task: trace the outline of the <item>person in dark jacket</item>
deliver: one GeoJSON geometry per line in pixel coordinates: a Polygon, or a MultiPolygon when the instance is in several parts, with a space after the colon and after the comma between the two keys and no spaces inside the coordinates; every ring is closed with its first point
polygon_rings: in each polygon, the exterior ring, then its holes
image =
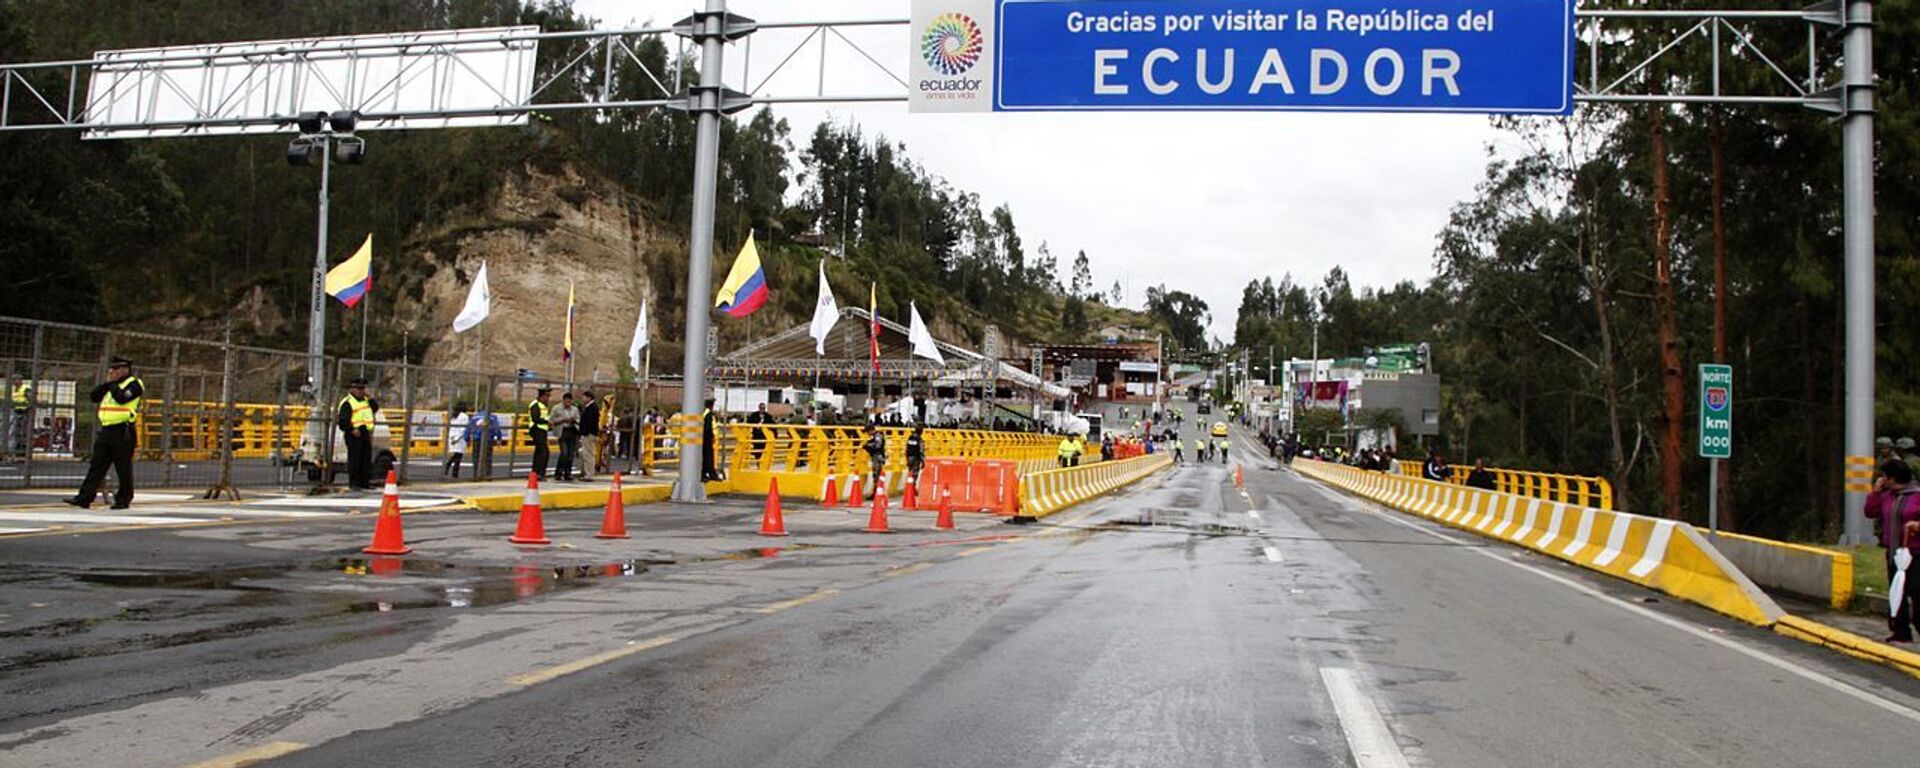
{"type": "Polygon", "coordinates": [[[1422,475],[1425,479],[1438,482],[1447,482],[1451,477],[1451,469],[1445,461],[1443,456],[1437,452],[1430,452],[1429,457],[1423,465],[1422,475]]]}
{"type": "Polygon", "coordinates": [[[701,418],[701,438],[702,476],[703,481],[717,481],[722,479],[717,468],[716,456],[718,446],[713,411],[714,399],[709,398],[705,401],[705,405],[701,418]]]}
{"type": "Polygon", "coordinates": [[[872,483],[868,486],[878,491],[880,483],[885,481],[885,466],[887,461],[885,437],[875,425],[869,424],[867,428],[867,437],[863,445],[863,450],[869,455],[872,483]]]}
{"type": "MultiPolygon", "coordinates": [[[[1903,459],[1893,458],[1882,462],[1879,469],[1882,475],[1877,481],[1865,504],[1864,514],[1869,519],[1878,521],[1876,532],[1882,548],[1889,581],[1897,570],[1893,555],[1899,549],[1920,541],[1920,486],[1915,485],[1913,471],[1903,459]]],[[[1899,595],[1888,595],[1896,610],[1889,620],[1890,635],[1884,640],[1890,643],[1913,643],[1917,581],[1920,582],[1920,569],[1909,568],[1907,588],[1899,595]]]]}
{"type": "Polygon", "coordinates": [[[916,485],[925,460],[924,432],[924,426],[917,425],[907,439],[905,449],[905,455],[909,476],[916,485]]]}
{"type": "Polygon", "coordinates": [[[134,493],[134,482],[132,462],[137,443],[136,422],[144,390],[142,381],[133,374],[131,361],[117,357],[109,362],[106,380],[91,390],[89,400],[96,403],[100,428],[96,433],[87,473],[75,497],[63,499],[64,503],[84,509],[90,507],[96,498],[109,466],[114,469],[118,481],[111,509],[129,509],[134,493]]]}
{"type": "Polygon", "coordinates": [[[602,424],[603,419],[602,404],[590,389],[583,393],[580,409],[578,457],[576,463],[581,481],[591,481],[594,475],[599,469],[599,459],[602,451],[601,446],[602,424]]]}
{"type": "Polygon", "coordinates": [[[1477,460],[1466,481],[1467,486],[1474,488],[1492,491],[1496,489],[1496,480],[1494,475],[1486,466],[1485,458],[1477,460]]]}

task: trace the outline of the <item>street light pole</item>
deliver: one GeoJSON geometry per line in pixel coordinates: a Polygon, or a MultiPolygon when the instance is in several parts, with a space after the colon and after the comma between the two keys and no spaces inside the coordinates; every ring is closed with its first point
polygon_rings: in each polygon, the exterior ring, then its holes
{"type": "Polygon", "coordinates": [[[321,142],[321,177],[318,202],[316,245],[311,284],[310,324],[308,341],[309,379],[314,402],[324,405],[327,394],[324,385],[325,290],[324,285],[327,262],[329,216],[331,133],[323,133],[316,139],[321,142]]]}
{"type": "MultiPolygon", "coordinates": [[[[1843,168],[1845,340],[1844,359],[1844,445],[1847,471],[1869,470],[1873,448],[1875,396],[1875,354],[1874,113],[1874,78],[1872,56],[1873,0],[1845,0],[1844,81],[1843,168]],[[1855,466],[1854,460],[1867,462],[1869,466],[1855,466]]],[[[1842,544],[1865,544],[1872,540],[1866,517],[1850,512],[1863,507],[1866,483],[1847,478],[1845,484],[1842,544]]]]}

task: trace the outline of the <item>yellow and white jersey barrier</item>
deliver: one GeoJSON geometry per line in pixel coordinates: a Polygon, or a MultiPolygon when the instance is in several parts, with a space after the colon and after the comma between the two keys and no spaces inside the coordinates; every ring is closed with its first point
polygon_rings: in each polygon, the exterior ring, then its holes
{"type": "Polygon", "coordinates": [[[1020,508],[1016,517],[1024,519],[1038,519],[1133,482],[1170,465],[1172,460],[1168,454],[1161,453],[1125,459],[1101,462],[1070,468],[1060,468],[1022,474],[1020,480],[1020,508]]]}
{"type": "Polygon", "coordinates": [[[1785,614],[1777,604],[1715,549],[1696,528],[1679,522],[1461,486],[1307,460],[1295,460],[1293,467],[1303,474],[1359,496],[1452,526],[1502,540],[1673,595],[1756,625],[1771,626],[1785,614]]]}

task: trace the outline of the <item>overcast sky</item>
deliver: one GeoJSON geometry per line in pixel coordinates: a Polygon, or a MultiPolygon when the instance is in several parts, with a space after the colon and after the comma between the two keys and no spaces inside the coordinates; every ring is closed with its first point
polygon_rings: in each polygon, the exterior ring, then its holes
{"type": "MultiPolygon", "coordinates": [[[[977,192],[985,204],[1009,203],[1029,254],[1045,241],[1064,267],[1078,249],[1087,251],[1098,287],[1122,281],[1129,306],[1138,308],[1149,285],[1162,284],[1200,295],[1213,309],[1212,333],[1229,342],[1241,290],[1249,280],[1291,273],[1297,281],[1317,282],[1331,266],[1344,266],[1357,286],[1384,286],[1406,278],[1424,282],[1430,277],[1434,239],[1452,205],[1470,195],[1486,161],[1486,145],[1499,137],[1482,116],[1271,113],[908,114],[904,103],[854,105],[779,105],[774,112],[791,122],[797,147],[820,121],[857,122],[864,130],[905,144],[911,157],[958,188],[977,192]]],[[[813,95],[821,86],[819,41],[810,42],[762,87],[767,74],[807,33],[771,29],[752,35],[751,70],[743,43],[730,46],[725,71],[730,87],[777,95],[813,95]]],[[[764,22],[907,18],[910,0],[730,0],[728,10],[764,22]]],[[[825,90],[829,95],[903,93],[905,89],[838,37],[828,38],[825,90]]],[[[690,0],[575,0],[575,7],[610,28],[671,23],[691,12],[690,0]]],[[[848,31],[846,37],[903,78],[909,45],[902,26],[848,31]]]]}

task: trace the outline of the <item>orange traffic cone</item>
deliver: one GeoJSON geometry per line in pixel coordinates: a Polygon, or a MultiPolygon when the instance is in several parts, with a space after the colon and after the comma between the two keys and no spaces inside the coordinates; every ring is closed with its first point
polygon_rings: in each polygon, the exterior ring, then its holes
{"type": "Polygon", "coordinates": [[[918,501],[915,477],[910,471],[905,478],[905,483],[903,495],[903,509],[916,509],[918,505],[918,501]]]}
{"type": "Polygon", "coordinates": [[[943,488],[939,504],[935,528],[941,530],[953,530],[955,526],[950,499],[950,490],[943,488]]]}
{"type": "Polygon", "coordinates": [[[851,475],[846,500],[846,504],[850,506],[860,503],[865,497],[862,488],[862,477],[856,473],[851,475]]]}
{"type": "Polygon", "coordinates": [[[1235,464],[1234,482],[1236,488],[1244,488],[1244,479],[1242,465],[1235,464]]]}
{"type": "Polygon", "coordinates": [[[621,473],[617,472],[613,474],[613,482],[609,494],[603,520],[603,528],[595,537],[608,539],[617,538],[628,538],[624,520],[624,504],[621,473]]]}
{"type": "Polygon", "coordinates": [[[838,494],[837,478],[829,472],[826,483],[822,496],[822,507],[832,508],[840,506],[840,500],[838,494]]]}
{"type": "Polygon", "coordinates": [[[870,533],[890,533],[887,517],[887,498],[884,487],[876,491],[872,505],[869,523],[863,531],[870,533]]]}
{"type": "Polygon", "coordinates": [[[376,527],[372,543],[361,551],[366,554],[387,555],[403,555],[411,552],[412,548],[405,545],[400,514],[397,486],[397,472],[390,469],[385,486],[382,501],[376,522],[376,527]]]}
{"type": "Polygon", "coordinates": [[[778,487],[777,478],[772,478],[770,482],[769,490],[766,499],[762,523],[759,534],[765,536],[776,536],[783,537],[789,535],[785,528],[778,487]]]}
{"type": "Polygon", "coordinates": [[[552,543],[545,535],[542,517],[541,500],[538,488],[538,475],[529,473],[528,478],[528,485],[525,493],[516,531],[508,540],[513,543],[543,545],[552,543]]]}

